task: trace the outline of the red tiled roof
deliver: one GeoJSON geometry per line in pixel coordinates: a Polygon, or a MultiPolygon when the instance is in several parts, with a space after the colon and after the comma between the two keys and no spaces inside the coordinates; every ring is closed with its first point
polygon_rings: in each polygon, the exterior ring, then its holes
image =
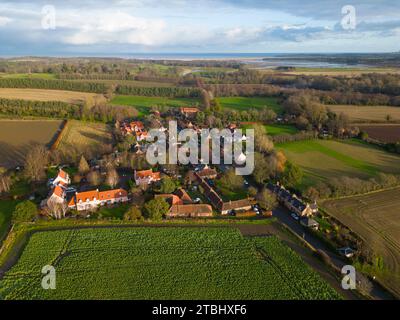
{"type": "Polygon", "coordinates": [[[64,194],[64,190],[62,189],[63,188],[57,185],[54,189],[53,192],[53,194],[61,198],[63,198],[64,194]]]}
{"type": "Polygon", "coordinates": [[[177,196],[172,194],[161,194],[159,195],[155,195],[155,198],[162,198],[166,200],[171,206],[174,205],[179,205],[183,204],[182,200],[177,196]]]}
{"type": "Polygon", "coordinates": [[[213,212],[211,206],[206,204],[193,204],[189,205],[173,205],[170,209],[169,214],[175,216],[196,216],[201,215],[206,216],[211,216],[213,212]]]}
{"type": "Polygon", "coordinates": [[[68,178],[68,174],[64,171],[61,169],[60,169],[58,174],[58,178],[59,177],[66,180],[68,178]]]}
{"type": "Polygon", "coordinates": [[[74,197],[72,197],[68,205],[71,206],[82,201],[82,202],[86,202],[87,200],[92,201],[95,199],[102,201],[106,201],[114,199],[122,198],[123,197],[127,197],[127,193],[128,192],[123,189],[113,189],[115,190],[111,190],[99,192],[98,190],[89,191],[78,193],[76,193],[74,197]]]}
{"type": "Polygon", "coordinates": [[[179,198],[184,202],[188,203],[192,203],[193,202],[191,197],[190,196],[185,190],[181,188],[182,189],[177,190],[176,193],[179,198]]]}
{"type": "Polygon", "coordinates": [[[182,113],[195,113],[199,112],[199,109],[194,107],[181,107],[181,109],[180,109],[182,113]]]}

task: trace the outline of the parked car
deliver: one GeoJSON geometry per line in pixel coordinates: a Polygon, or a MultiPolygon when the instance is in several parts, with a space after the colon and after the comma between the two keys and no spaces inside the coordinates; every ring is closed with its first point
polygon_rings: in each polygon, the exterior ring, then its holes
{"type": "Polygon", "coordinates": [[[194,204],[195,202],[196,204],[201,202],[201,199],[199,198],[197,198],[193,200],[194,204]]]}
{"type": "Polygon", "coordinates": [[[338,249],[339,254],[348,258],[350,258],[354,256],[355,252],[352,248],[348,247],[346,247],[338,249]]]}
{"type": "Polygon", "coordinates": [[[294,220],[299,221],[299,216],[297,214],[293,213],[292,212],[291,216],[294,220]]]}

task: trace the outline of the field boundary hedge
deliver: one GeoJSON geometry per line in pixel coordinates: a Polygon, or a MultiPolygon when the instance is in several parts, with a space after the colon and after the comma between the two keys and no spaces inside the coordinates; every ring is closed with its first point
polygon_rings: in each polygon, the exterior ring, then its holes
{"type": "Polygon", "coordinates": [[[53,143],[51,144],[50,149],[51,150],[56,150],[58,147],[62,139],[63,133],[64,133],[66,129],[69,124],[69,122],[68,120],[64,120],[61,125],[60,128],[57,133],[53,143]]]}

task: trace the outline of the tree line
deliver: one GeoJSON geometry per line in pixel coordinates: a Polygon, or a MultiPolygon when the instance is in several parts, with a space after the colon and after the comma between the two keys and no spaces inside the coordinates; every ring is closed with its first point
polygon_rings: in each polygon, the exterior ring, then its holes
{"type": "Polygon", "coordinates": [[[201,93],[198,88],[180,87],[138,87],[126,85],[117,85],[115,91],[117,94],[126,95],[152,96],[173,97],[188,97],[192,98],[196,97],[200,97],[201,93]]]}
{"type": "Polygon", "coordinates": [[[93,82],[80,82],[60,80],[33,79],[7,78],[0,78],[0,88],[24,88],[43,89],[62,90],[73,91],[86,92],[103,93],[107,93],[109,88],[106,84],[93,82]]]}
{"type": "Polygon", "coordinates": [[[121,120],[127,118],[136,117],[138,113],[135,108],[124,106],[111,106],[103,104],[95,105],[89,108],[85,105],[76,105],[58,101],[42,101],[20,100],[13,100],[0,98],[0,114],[6,115],[10,115],[18,117],[25,117],[30,116],[66,119],[88,120],[95,121],[100,121],[105,123],[117,120],[121,120]]]}

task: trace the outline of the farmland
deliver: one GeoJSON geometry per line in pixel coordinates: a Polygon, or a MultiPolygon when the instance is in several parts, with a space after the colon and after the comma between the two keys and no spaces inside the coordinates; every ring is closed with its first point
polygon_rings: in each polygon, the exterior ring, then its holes
{"type": "Polygon", "coordinates": [[[285,134],[294,134],[298,132],[298,130],[295,126],[289,125],[285,125],[272,124],[268,125],[265,125],[265,128],[268,135],[273,136],[285,134]]]}
{"type": "Polygon", "coordinates": [[[261,238],[244,238],[237,229],[231,228],[139,228],[89,229],[39,232],[32,235],[19,260],[5,275],[0,282],[0,295],[7,299],[204,299],[336,299],[340,296],[313,271],[292,251],[275,237],[261,238]],[[41,270],[44,265],[54,265],[57,273],[57,290],[42,290],[41,285],[41,270]]]}
{"type": "Polygon", "coordinates": [[[55,79],[56,77],[56,75],[55,74],[45,73],[30,73],[32,74],[24,73],[0,73],[0,78],[8,78],[27,79],[55,79]]]}
{"type": "Polygon", "coordinates": [[[0,166],[11,167],[23,164],[26,154],[30,151],[32,147],[38,144],[43,145],[48,145],[54,137],[61,124],[61,121],[47,120],[0,120],[0,166]]]}
{"type": "Polygon", "coordinates": [[[252,109],[257,109],[268,108],[272,109],[275,113],[282,113],[282,108],[278,102],[276,98],[270,97],[219,97],[218,100],[223,108],[232,110],[241,111],[252,109]]]}
{"type": "Polygon", "coordinates": [[[278,149],[283,150],[288,159],[299,165],[305,172],[305,186],[319,181],[341,176],[345,176],[363,178],[367,178],[373,176],[379,172],[390,173],[400,173],[400,156],[387,153],[381,149],[354,141],[345,142],[329,140],[314,140],[308,141],[291,142],[277,145],[278,149]]]}
{"type": "Polygon", "coordinates": [[[333,112],[338,114],[343,113],[349,117],[350,121],[355,122],[387,122],[387,116],[390,115],[392,121],[400,121],[400,107],[380,106],[365,106],[343,105],[328,105],[327,108],[333,112]]]}
{"type": "Polygon", "coordinates": [[[58,101],[70,103],[81,103],[95,98],[98,94],[90,93],[78,92],[70,91],[54,90],[32,89],[6,88],[0,88],[0,98],[11,99],[33,100],[36,101],[58,101]]]}
{"type": "Polygon", "coordinates": [[[66,153],[76,150],[80,153],[85,152],[91,152],[99,151],[101,147],[107,144],[110,144],[112,140],[111,133],[108,128],[106,124],[98,123],[85,122],[72,120],[68,122],[62,134],[58,149],[66,153]]]}
{"type": "Polygon", "coordinates": [[[387,268],[386,272],[382,271],[382,274],[378,274],[387,286],[391,288],[400,294],[400,213],[399,209],[400,205],[399,188],[390,190],[378,192],[366,195],[336,200],[324,201],[323,206],[327,211],[331,215],[338,219],[356,233],[361,236],[367,246],[369,246],[377,256],[383,257],[384,261],[384,267],[387,268]]]}
{"type": "Polygon", "coordinates": [[[370,138],[386,143],[395,143],[400,141],[400,125],[359,125],[360,130],[361,130],[367,133],[369,137],[370,138]]]}
{"type": "Polygon", "coordinates": [[[199,103],[199,100],[194,98],[178,98],[156,97],[134,96],[125,96],[119,95],[114,97],[111,103],[117,105],[121,105],[132,106],[136,108],[142,116],[147,114],[150,112],[150,108],[154,106],[177,107],[187,106],[191,106],[199,103]]]}

